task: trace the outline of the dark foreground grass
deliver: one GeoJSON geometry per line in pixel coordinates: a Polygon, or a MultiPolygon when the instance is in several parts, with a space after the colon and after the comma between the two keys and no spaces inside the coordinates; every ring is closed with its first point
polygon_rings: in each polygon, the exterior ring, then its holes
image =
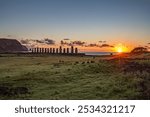
{"type": "Polygon", "coordinates": [[[150,72],[148,71],[150,68],[150,60],[120,60],[106,60],[99,57],[89,57],[83,56],[85,57],[73,56],[47,56],[43,57],[0,57],[0,99],[150,99],[150,72]],[[136,68],[143,65],[145,65],[142,71],[136,68]]]}

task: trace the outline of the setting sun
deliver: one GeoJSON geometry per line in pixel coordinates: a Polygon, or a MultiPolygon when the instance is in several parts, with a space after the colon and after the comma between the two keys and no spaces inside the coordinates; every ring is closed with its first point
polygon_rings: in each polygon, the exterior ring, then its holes
{"type": "Polygon", "coordinates": [[[127,47],[126,47],[122,44],[121,43],[115,46],[115,51],[119,53],[126,52],[127,52],[127,47]]]}
{"type": "Polygon", "coordinates": [[[117,52],[121,53],[122,51],[123,53],[123,49],[120,47],[118,47],[117,50],[117,52]]]}

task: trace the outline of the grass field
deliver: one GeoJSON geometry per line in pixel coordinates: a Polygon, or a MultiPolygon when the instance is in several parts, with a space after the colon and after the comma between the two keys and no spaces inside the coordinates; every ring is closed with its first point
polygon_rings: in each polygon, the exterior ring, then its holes
{"type": "Polygon", "coordinates": [[[0,99],[91,99],[136,99],[150,99],[150,59],[121,59],[117,58],[113,59],[108,59],[101,57],[79,56],[56,56],[41,56],[37,57],[33,56],[28,57],[22,56],[15,56],[11,57],[11,56],[0,57],[0,99]]]}

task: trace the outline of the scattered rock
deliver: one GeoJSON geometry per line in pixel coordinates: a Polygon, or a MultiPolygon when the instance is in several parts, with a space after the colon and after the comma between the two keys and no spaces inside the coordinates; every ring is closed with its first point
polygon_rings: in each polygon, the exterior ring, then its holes
{"type": "Polygon", "coordinates": [[[95,61],[91,61],[91,63],[95,63],[95,61]]]}
{"type": "Polygon", "coordinates": [[[3,96],[14,96],[22,94],[28,94],[29,92],[28,88],[26,87],[16,87],[4,86],[0,86],[0,95],[3,96]]]}
{"type": "Polygon", "coordinates": [[[150,73],[150,65],[146,64],[140,64],[136,62],[126,62],[123,67],[123,72],[125,73],[132,72],[133,73],[138,72],[143,73],[141,72],[146,72],[150,73]]]}

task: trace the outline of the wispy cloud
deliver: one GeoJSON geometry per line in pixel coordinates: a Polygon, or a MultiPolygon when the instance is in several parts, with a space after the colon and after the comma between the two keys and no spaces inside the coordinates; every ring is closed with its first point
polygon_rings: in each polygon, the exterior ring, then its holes
{"type": "Polygon", "coordinates": [[[74,41],[68,42],[64,40],[61,40],[60,44],[62,45],[73,46],[84,46],[85,44],[85,42],[81,41],[74,41]]]}
{"type": "Polygon", "coordinates": [[[20,42],[24,45],[28,47],[34,47],[42,45],[55,45],[55,41],[52,39],[44,38],[46,39],[40,39],[42,40],[36,39],[21,39],[20,42]]]}
{"type": "Polygon", "coordinates": [[[81,41],[73,41],[72,43],[73,45],[84,46],[85,44],[85,42],[81,41]]]}
{"type": "Polygon", "coordinates": [[[68,42],[68,38],[67,40],[62,40],[61,39],[60,44],[64,46],[64,45],[71,46],[76,46],[89,47],[93,47],[106,48],[112,48],[115,46],[107,44],[106,45],[106,41],[101,41],[97,43],[92,43],[88,44],[87,42],[76,40],[78,41],[72,41],[68,42]],[[100,42],[101,42],[101,43],[100,44],[100,42]]]}
{"type": "MultiPolygon", "coordinates": [[[[65,46],[75,46],[86,47],[90,47],[105,48],[112,48],[115,46],[106,43],[106,41],[102,41],[102,43],[96,42],[98,43],[90,43],[78,40],[74,41],[70,41],[70,39],[66,39],[68,38],[64,39],[60,41],[60,45],[65,46]]],[[[19,41],[24,45],[28,47],[35,47],[43,45],[56,45],[55,40],[47,38],[43,39],[40,39],[42,40],[36,39],[23,39],[19,41]]]]}
{"type": "Polygon", "coordinates": [[[67,40],[65,41],[71,40],[69,38],[66,38],[62,40],[67,40]]]}
{"type": "Polygon", "coordinates": [[[106,43],[106,41],[99,41],[99,43],[106,43]]]}
{"type": "Polygon", "coordinates": [[[106,48],[113,48],[114,46],[108,44],[104,44],[100,45],[101,44],[97,44],[93,43],[95,44],[92,43],[85,46],[88,47],[93,47],[106,48]]]}
{"type": "Polygon", "coordinates": [[[55,41],[51,39],[46,38],[45,40],[44,38],[44,43],[50,45],[54,45],[55,43],[55,41]]]}
{"type": "Polygon", "coordinates": [[[114,46],[107,44],[103,44],[99,47],[103,48],[105,47],[109,47],[113,48],[114,46]]]}
{"type": "Polygon", "coordinates": [[[95,44],[91,43],[89,44],[87,44],[86,47],[99,47],[99,45],[94,43],[95,44]]]}

